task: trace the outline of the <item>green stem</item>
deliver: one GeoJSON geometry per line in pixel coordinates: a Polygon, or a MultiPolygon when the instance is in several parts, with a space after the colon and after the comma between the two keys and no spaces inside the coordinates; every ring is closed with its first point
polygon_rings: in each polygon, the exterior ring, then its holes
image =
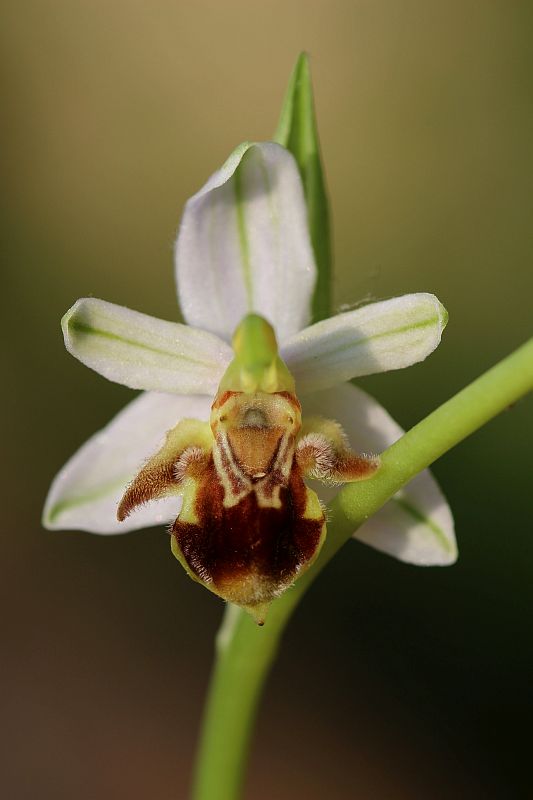
{"type": "Polygon", "coordinates": [[[240,609],[229,606],[217,640],[217,656],[205,713],[193,795],[194,800],[235,800],[240,796],[255,714],[263,685],[276,653],[281,634],[298,602],[325,565],[360,525],[415,475],[525,394],[533,389],[533,338],[425,418],[382,454],[382,466],[374,478],[345,486],[338,494],[332,506],[327,539],[318,559],[290,590],[272,604],[265,626],[260,628],[240,609]]]}

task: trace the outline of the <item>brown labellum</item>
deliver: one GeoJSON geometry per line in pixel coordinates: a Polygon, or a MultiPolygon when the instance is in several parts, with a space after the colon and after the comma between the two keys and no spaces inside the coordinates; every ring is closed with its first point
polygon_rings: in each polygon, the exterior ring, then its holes
{"type": "Polygon", "coordinates": [[[179,517],[173,527],[172,534],[175,539],[173,549],[195,577],[224,599],[247,608],[262,622],[263,608],[292,583],[302,569],[309,565],[318,551],[324,530],[324,516],[307,517],[308,492],[296,464],[292,468],[288,483],[279,487],[276,504],[262,504],[262,494],[252,489],[244,494],[238,502],[229,506],[224,504],[225,489],[218,475],[213,458],[198,484],[194,504],[195,522],[188,522],[179,517]]]}
{"type": "Polygon", "coordinates": [[[295,581],[311,564],[318,554],[326,533],[324,513],[316,494],[304,484],[304,476],[316,477],[328,483],[367,478],[377,469],[378,459],[355,454],[350,451],[341,428],[334,422],[317,418],[307,421],[302,431],[300,403],[290,391],[249,393],[225,390],[214,399],[210,424],[184,419],[169,433],[163,446],[146,464],[127,490],[118,510],[119,519],[123,519],[138,505],[172,492],[183,495],[181,511],[172,528],[172,551],[193,578],[224,599],[246,609],[262,625],[269,604],[295,581]]]}

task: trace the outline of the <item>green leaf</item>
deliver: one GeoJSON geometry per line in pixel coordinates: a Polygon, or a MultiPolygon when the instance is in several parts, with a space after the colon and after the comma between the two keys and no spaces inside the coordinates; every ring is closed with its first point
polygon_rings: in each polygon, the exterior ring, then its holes
{"type": "Polygon", "coordinates": [[[274,140],[288,149],[295,156],[302,177],[307,206],[311,239],[318,270],[318,276],[313,299],[313,318],[315,322],[328,317],[331,312],[331,247],[328,203],[321,160],[308,55],[301,52],[292,73],[284,100],[280,117],[274,140]]]}

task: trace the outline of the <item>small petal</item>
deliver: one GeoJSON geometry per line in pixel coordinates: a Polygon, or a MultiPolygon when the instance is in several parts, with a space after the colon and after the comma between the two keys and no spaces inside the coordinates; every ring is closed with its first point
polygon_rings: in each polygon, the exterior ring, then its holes
{"type": "Polygon", "coordinates": [[[211,399],[203,396],[181,396],[146,392],[125,407],[105,428],[94,435],[73,455],[56,476],[48,494],[43,515],[43,525],[50,529],[76,529],[105,534],[114,534],[165,523],[176,518],[181,504],[181,498],[172,497],[157,501],[141,509],[120,524],[116,517],[118,504],[127,487],[144,463],[160,445],[166,433],[182,417],[195,417],[202,420],[209,419],[211,399]]]}
{"type": "Polygon", "coordinates": [[[181,394],[213,394],[232,356],[231,348],[216,336],[181,324],[164,321],[118,305],[94,298],[82,298],[63,316],[62,327],[67,350],[83,363],[110,380],[135,389],[181,394]]]}
{"type": "Polygon", "coordinates": [[[294,157],[278,144],[266,142],[255,144],[245,143],[235,150],[224,165],[186,205],[176,245],[176,274],[180,304],[184,317],[189,324],[211,331],[228,340],[243,316],[254,311],[266,317],[282,340],[306,325],[310,316],[310,307],[316,271],[307,223],[306,208],[301,179],[294,157]]]}
{"type": "Polygon", "coordinates": [[[442,333],[447,321],[447,313],[436,297],[427,293],[417,293],[371,304],[317,323],[292,337],[282,348],[282,356],[295,378],[298,392],[302,394],[327,388],[356,377],[407,367],[425,359],[440,343],[442,333]]]}
{"type": "MultiPolygon", "coordinates": [[[[457,551],[452,514],[444,496],[429,470],[424,470],[356,531],[355,538],[402,561],[418,565],[449,565],[457,559],[457,551]]],[[[378,402],[358,388],[348,384],[315,394],[304,401],[304,414],[323,414],[340,422],[348,436],[351,446],[358,451],[380,453],[399,438],[404,431],[378,402]]],[[[322,489],[319,493],[322,499],[327,499],[322,489]]],[[[327,496],[328,501],[332,495],[331,490],[327,496]]]]}

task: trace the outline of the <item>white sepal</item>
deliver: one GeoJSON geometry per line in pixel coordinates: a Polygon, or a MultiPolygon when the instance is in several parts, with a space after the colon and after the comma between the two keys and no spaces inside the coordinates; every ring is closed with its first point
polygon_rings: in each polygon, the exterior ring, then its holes
{"type": "Polygon", "coordinates": [[[426,293],[417,293],[370,304],[355,310],[343,313],[317,323],[299,332],[283,344],[282,355],[295,379],[298,393],[304,394],[333,386],[356,377],[403,368],[425,359],[438,345],[447,320],[446,311],[434,295],[426,293]]]}
{"type": "Polygon", "coordinates": [[[246,143],[237,148],[226,162],[186,204],[176,244],[176,275],[180,304],[184,317],[189,324],[211,331],[228,340],[244,315],[252,311],[261,314],[273,325],[281,341],[308,324],[316,271],[308,229],[306,207],[301,179],[295,159],[286,149],[274,142],[246,143]]]}
{"type": "MultiPolygon", "coordinates": [[[[354,533],[355,538],[404,562],[422,566],[442,566],[451,564],[458,558],[452,513],[443,494],[429,470],[424,470],[354,533]]],[[[404,431],[377,401],[355,386],[347,384],[315,394],[305,399],[303,408],[304,414],[316,414],[337,420],[343,427],[354,450],[366,453],[380,453],[400,437],[404,431]]],[[[319,491],[322,499],[329,501],[332,496],[331,490],[319,491]]]]}
{"type": "Polygon", "coordinates": [[[176,323],[161,320],[125,307],[94,298],[82,298],[75,303],[62,319],[62,327],[67,350],[83,363],[110,380],[135,389],[181,394],[214,394],[233,353],[228,345],[213,334],[176,323]]]}
{"type": "Polygon", "coordinates": [[[140,395],[115,416],[108,425],[89,439],[67,462],[54,479],[46,501],[43,516],[43,525],[49,529],[77,529],[103,534],[117,534],[154,525],[162,525],[176,517],[181,506],[181,498],[176,496],[152,502],[136,511],[123,522],[119,523],[116,518],[117,506],[127,486],[146,461],[162,443],[165,435],[181,418],[192,417],[204,420],[209,418],[211,398],[200,396],[181,396],[151,392],[140,395]]]}

